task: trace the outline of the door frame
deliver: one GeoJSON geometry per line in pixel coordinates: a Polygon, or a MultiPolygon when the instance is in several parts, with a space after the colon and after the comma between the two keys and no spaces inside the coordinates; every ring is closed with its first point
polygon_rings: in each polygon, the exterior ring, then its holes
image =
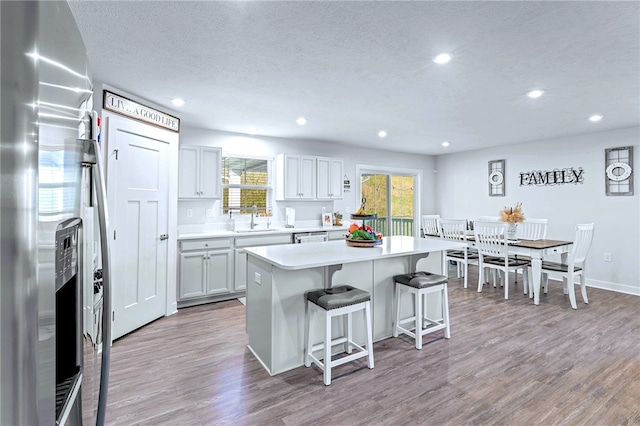
{"type": "MultiPolygon", "coordinates": [[[[361,182],[363,174],[390,174],[402,176],[410,176],[414,177],[414,203],[413,207],[414,215],[414,224],[419,225],[421,200],[422,176],[423,171],[419,169],[402,168],[382,166],[356,164],[356,177],[358,183],[356,191],[356,199],[358,206],[362,196],[361,182]]],[[[419,232],[420,226],[414,226],[414,237],[420,237],[419,232]]]]}
{"type": "Polygon", "coordinates": [[[166,141],[169,146],[169,168],[167,172],[169,176],[168,193],[168,231],[169,237],[167,241],[168,246],[167,257],[167,281],[165,311],[165,317],[177,313],[177,250],[177,198],[178,184],[177,180],[179,149],[179,134],[131,119],[106,110],[102,110],[103,126],[102,132],[106,145],[102,147],[102,154],[106,162],[107,175],[106,180],[109,211],[109,235],[112,242],[114,230],[123,228],[119,222],[115,209],[115,204],[117,184],[117,167],[115,159],[118,150],[117,141],[110,141],[108,135],[111,127],[115,127],[135,125],[140,130],[139,134],[152,139],[166,141]]]}

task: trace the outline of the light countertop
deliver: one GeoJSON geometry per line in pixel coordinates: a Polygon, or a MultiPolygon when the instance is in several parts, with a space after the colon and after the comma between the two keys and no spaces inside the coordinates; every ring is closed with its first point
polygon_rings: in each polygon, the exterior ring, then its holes
{"type": "Polygon", "coordinates": [[[371,247],[353,247],[347,246],[344,240],[301,244],[252,247],[244,249],[250,256],[254,256],[279,268],[287,270],[295,270],[380,259],[387,257],[396,257],[454,249],[464,249],[467,244],[444,240],[426,239],[403,236],[394,236],[392,237],[384,237],[382,245],[371,247]]]}
{"type": "Polygon", "coordinates": [[[342,231],[347,232],[348,227],[344,226],[323,227],[319,226],[313,227],[274,228],[267,229],[241,230],[237,231],[221,230],[212,230],[195,232],[183,233],[178,236],[176,240],[180,241],[207,238],[236,237],[257,236],[267,235],[286,234],[327,231],[342,231]]]}

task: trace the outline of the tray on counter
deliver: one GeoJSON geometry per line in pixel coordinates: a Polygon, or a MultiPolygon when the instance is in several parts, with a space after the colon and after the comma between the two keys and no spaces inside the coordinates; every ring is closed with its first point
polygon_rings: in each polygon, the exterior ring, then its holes
{"type": "Polygon", "coordinates": [[[352,219],[358,220],[367,219],[375,219],[377,218],[377,214],[351,214],[350,217],[352,219]]]}
{"type": "Polygon", "coordinates": [[[348,246],[355,247],[373,247],[382,244],[382,240],[354,240],[347,238],[346,237],[345,241],[348,246]]]}

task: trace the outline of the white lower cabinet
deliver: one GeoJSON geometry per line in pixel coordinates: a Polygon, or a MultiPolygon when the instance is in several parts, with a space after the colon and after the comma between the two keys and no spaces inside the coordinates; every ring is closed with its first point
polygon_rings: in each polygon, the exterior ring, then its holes
{"type": "Polygon", "coordinates": [[[201,298],[209,298],[213,296],[223,296],[232,292],[233,276],[234,252],[232,248],[233,239],[214,239],[210,240],[182,241],[179,257],[178,302],[201,298]]]}
{"type": "Polygon", "coordinates": [[[268,235],[242,236],[232,238],[212,238],[180,241],[178,259],[178,284],[177,295],[179,308],[200,304],[231,299],[243,296],[246,289],[247,277],[247,256],[242,248],[256,246],[282,244],[289,244],[291,240],[291,233],[275,234],[268,235]]]}

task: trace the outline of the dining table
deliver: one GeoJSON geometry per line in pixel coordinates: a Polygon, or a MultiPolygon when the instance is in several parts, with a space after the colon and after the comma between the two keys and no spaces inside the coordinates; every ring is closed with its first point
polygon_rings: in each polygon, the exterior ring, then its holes
{"type": "MultiPolygon", "coordinates": [[[[542,276],[542,264],[543,258],[553,255],[560,255],[561,259],[561,263],[566,264],[569,252],[573,243],[572,241],[547,239],[531,240],[519,239],[517,240],[508,240],[507,243],[509,255],[527,256],[531,258],[531,266],[529,269],[529,277],[531,280],[533,291],[532,297],[535,305],[539,305],[542,276]]],[[[477,249],[477,243],[472,231],[467,231],[470,232],[466,236],[468,247],[477,249]]],[[[565,290],[567,286],[566,278],[562,278],[565,290]]],[[[438,236],[432,235],[428,236],[432,238],[439,238],[438,236]]]]}

